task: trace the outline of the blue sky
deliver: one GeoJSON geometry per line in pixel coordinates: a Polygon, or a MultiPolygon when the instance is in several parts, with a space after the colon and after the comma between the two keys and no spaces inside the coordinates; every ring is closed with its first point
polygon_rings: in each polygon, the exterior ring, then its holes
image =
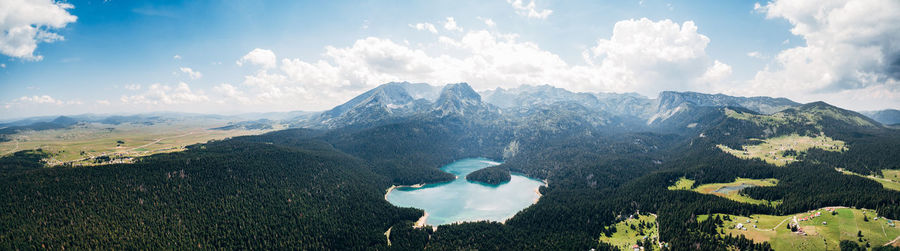
{"type": "Polygon", "coordinates": [[[118,1],[0,0],[0,11],[10,12],[0,25],[4,32],[27,26],[37,30],[36,35],[6,35],[0,41],[0,79],[0,118],[63,114],[171,111],[229,113],[327,109],[387,80],[436,83],[467,81],[477,89],[512,88],[522,84],[549,84],[576,91],[603,92],[635,92],[652,97],[661,90],[694,91],[749,96],[783,96],[802,102],[821,100],[847,108],[861,110],[900,108],[897,67],[890,67],[900,54],[896,13],[898,1],[676,1],[505,1],[118,1]],[[41,6],[54,11],[31,13],[18,11],[21,6],[41,6]],[[16,42],[25,39],[37,45],[31,52],[16,42]],[[868,15],[855,14],[858,9],[867,10],[868,15]],[[847,17],[862,19],[850,22],[847,17]]]}

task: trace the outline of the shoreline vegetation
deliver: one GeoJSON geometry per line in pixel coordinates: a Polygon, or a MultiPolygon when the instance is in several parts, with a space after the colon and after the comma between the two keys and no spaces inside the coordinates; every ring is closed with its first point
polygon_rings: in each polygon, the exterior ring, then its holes
{"type": "Polygon", "coordinates": [[[482,183],[490,185],[499,185],[511,181],[511,170],[508,169],[499,165],[489,166],[472,172],[466,175],[465,177],[467,181],[482,183]]]}

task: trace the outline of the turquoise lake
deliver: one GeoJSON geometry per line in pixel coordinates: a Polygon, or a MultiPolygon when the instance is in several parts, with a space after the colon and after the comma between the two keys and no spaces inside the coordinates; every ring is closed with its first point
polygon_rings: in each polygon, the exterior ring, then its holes
{"type": "Polygon", "coordinates": [[[388,201],[394,205],[401,207],[412,207],[422,209],[428,214],[426,224],[434,226],[456,222],[486,220],[502,222],[513,216],[519,211],[536,202],[540,196],[536,191],[544,182],[513,173],[509,182],[494,186],[481,183],[469,182],[464,178],[467,174],[485,167],[497,165],[501,163],[482,158],[469,158],[456,161],[441,168],[443,171],[451,173],[457,176],[456,180],[450,182],[426,185],[420,188],[404,187],[395,188],[385,196],[388,201]]]}

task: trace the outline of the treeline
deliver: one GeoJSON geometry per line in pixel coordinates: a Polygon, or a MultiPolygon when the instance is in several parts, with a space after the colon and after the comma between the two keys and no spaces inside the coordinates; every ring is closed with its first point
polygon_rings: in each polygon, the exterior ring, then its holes
{"type": "Polygon", "coordinates": [[[499,166],[490,166],[472,172],[468,174],[465,178],[469,181],[479,182],[487,184],[496,185],[507,182],[511,181],[511,175],[509,169],[499,166]]]}
{"type": "MultiPolygon", "coordinates": [[[[39,249],[102,248],[191,249],[195,248],[326,249],[341,249],[349,247],[377,247],[387,245],[383,231],[396,224],[414,221],[422,215],[422,210],[394,207],[383,199],[384,189],[389,186],[390,180],[372,172],[366,162],[337,151],[313,147],[306,149],[246,141],[235,139],[194,146],[186,152],[154,155],[129,164],[71,168],[38,168],[9,172],[0,179],[0,249],[39,249]]],[[[9,162],[17,163],[31,161],[28,154],[17,154],[18,160],[3,159],[5,171],[9,162]]],[[[328,144],[310,142],[310,145],[324,146],[328,144]]]]}

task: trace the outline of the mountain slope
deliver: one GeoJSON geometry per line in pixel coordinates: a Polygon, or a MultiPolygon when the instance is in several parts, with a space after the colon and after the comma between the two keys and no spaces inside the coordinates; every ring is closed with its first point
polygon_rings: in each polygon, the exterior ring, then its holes
{"type": "Polygon", "coordinates": [[[483,102],[480,95],[476,92],[466,83],[458,83],[456,84],[448,84],[443,88],[439,97],[433,105],[431,113],[439,117],[455,116],[464,117],[471,117],[481,119],[486,119],[494,117],[499,114],[499,109],[483,102]]]}
{"type": "Polygon", "coordinates": [[[860,112],[863,114],[870,118],[871,118],[885,125],[895,125],[900,124],[900,110],[890,109],[884,109],[886,110],[872,111],[868,111],[860,112]]]}
{"type": "Polygon", "coordinates": [[[432,87],[425,84],[412,84],[405,82],[399,83],[393,82],[379,86],[360,95],[346,102],[307,120],[297,121],[296,126],[316,128],[335,128],[349,126],[367,126],[381,124],[392,119],[408,116],[427,110],[430,102],[425,98],[433,98],[432,87]],[[409,90],[414,90],[414,94],[419,98],[414,98],[409,90]]]}

